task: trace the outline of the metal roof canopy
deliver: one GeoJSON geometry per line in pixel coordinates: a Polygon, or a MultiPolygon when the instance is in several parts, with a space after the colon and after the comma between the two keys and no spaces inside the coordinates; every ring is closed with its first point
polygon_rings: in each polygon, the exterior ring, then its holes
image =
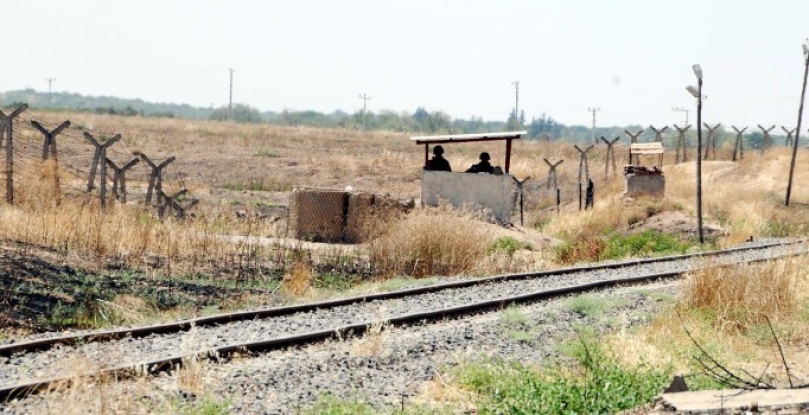
{"type": "Polygon", "coordinates": [[[469,142],[496,141],[506,140],[506,145],[505,162],[504,169],[505,173],[509,173],[511,153],[512,140],[522,138],[528,131],[513,131],[509,132],[485,133],[445,135],[411,137],[410,140],[415,141],[417,145],[425,145],[425,166],[429,159],[429,144],[439,144],[469,142]]]}

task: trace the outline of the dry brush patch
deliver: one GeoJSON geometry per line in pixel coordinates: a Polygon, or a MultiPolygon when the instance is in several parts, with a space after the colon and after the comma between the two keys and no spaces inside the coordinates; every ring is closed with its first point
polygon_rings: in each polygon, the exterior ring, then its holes
{"type": "Polygon", "coordinates": [[[386,276],[397,276],[404,275],[418,278],[435,275],[456,275],[473,271],[478,264],[484,257],[487,243],[480,230],[479,221],[471,214],[464,214],[445,207],[435,209],[429,208],[416,210],[400,220],[386,223],[378,223],[372,231],[374,235],[367,244],[371,267],[380,274],[386,276]]]}
{"type": "MultiPolygon", "coordinates": [[[[671,306],[652,318],[650,324],[636,332],[615,333],[609,340],[616,350],[622,350],[621,359],[632,363],[640,359],[659,366],[673,368],[680,373],[697,374],[702,372],[693,359],[700,354],[686,331],[713,357],[738,374],[743,370],[758,374],[769,368],[765,378],[783,385],[787,383],[777,345],[765,319],[771,320],[791,372],[805,383],[809,380],[809,350],[809,338],[806,334],[809,329],[809,275],[807,271],[808,259],[803,256],[754,265],[716,268],[698,272],[688,277],[680,297],[671,306]]],[[[695,385],[717,386],[698,377],[692,380],[695,385]]]]}

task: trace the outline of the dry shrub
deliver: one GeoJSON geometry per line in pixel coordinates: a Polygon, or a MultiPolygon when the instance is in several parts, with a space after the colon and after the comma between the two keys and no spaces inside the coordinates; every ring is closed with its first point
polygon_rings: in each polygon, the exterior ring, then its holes
{"type": "Polygon", "coordinates": [[[197,355],[193,355],[183,359],[182,365],[177,371],[176,376],[178,389],[190,394],[199,395],[205,390],[204,377],[204,373],[205,369],[203,363],[197,355]]]}
{"type": "Polygon", "coordinates": [[[390,353],[390,350],[386,350],[384,347],[384,343],[387,337],[387,332],[389,329],[384,322],[379,322],[370,326],[364,336],[354,342],[352,349],[353,354],[357,356],[372,357],[383,357],[390,353]]]}
{"type": "Polygon", "coordinates": [[[100,313],[106,318],[109,323],[116,325],[144,325],[149,321],[149,317],[156,314],[157,310],[144,299],[127,294],[117,296],[111,301],[97,300],[101,303],[100,308],[100,313]]]}
{"type": "MultiPolygon", "coordinates": [[[[102,414],[146,413],[148,410],[138,397],[147,396],[156,396],[155,404],[160,399],[154,394],[154,388],[142,378],[138,377],[125,379],[111,372],[100,374],[95,372],[111,369],[107,364],[101,365],[93,359],[75,351],[52,364],[53,374],[66,375],[66,379],[53,384],[38,397],[22,401],[28,408],[23,412],[47,414],[73,415],[93,413],[102,414]]],[[[49,370],[44,376],[40,372],[39,377],[46,377],[52,374],[49,370]]],[[[124,360],[123,356],[114,356],[124,360]]]]}
{"type": "Polygon", "coordinates": [[[300,296],[306,293],[311,286],[313,277],[312,274],[312,269],[310,265],[303,261],[299,261],[292,265],[292,266],[281,282],[281,286],[285,293],[294,296],[300,296]]]}
{"type": "Polygon", "coordinates": [[[485,255],[486,242],[480,229],[480,222],[470,214],[460,213],[447,207],[418,209],[398,221],[379,223],[373,228],[376,236],[367,244],[371,265],[374,271],[385,276],[407,275],[419,278],[434,275],[455,275],[471,271],[485,255]]]}
{"type": "Polygon", "coordinates": [[[715,316],[714,322],[720,329],[745,330],[753,325],[763,324],[765,316],[774,321],[779,321],[795,312],[798,308],[797,288],[806,279],[805,260],[782,260],[742,267],[717,267],[697,271],[687,280],[683,305],[692,308],[698,308],[709,312],[715,316]]]}

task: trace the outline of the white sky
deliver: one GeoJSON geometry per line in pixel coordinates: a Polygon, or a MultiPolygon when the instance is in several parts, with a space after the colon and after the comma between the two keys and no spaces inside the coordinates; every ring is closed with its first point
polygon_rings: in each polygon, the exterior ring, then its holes
{"type": "Polygon", "coordinates": [[[522,1],[366,0],[229,1],[203,0],[96,0],[47,1],[27,0],[2,5],[5,56],[14,58],[0,65],[0,91],[29,88],[47,92],[46,77],[56,77],[53,90],[206,106],[227,105],[229,68],[234,68],[234,100],[263,110],[310,109],[326,112],[341,109],[351,112],[362,108],[361,92],[370,95],[369,110],[387,109],[412,112],[419,106],[456,116],[505,120],[515,103],[513,81],[520,80],[520,105],[528,119],[546,112],[563,123],[590,125],[589,107],[599,106],[598,125],[655,124],[682,123],[683,115],[670,109],[677,106],[692,108],[690,123],[695,121],[695,103],[684,87],[696,82],[690,65],[700,63],[705,74],[705,121],[748,126],[777,124],[795,127],[803,72],[801,45],[809,35],[809,1],[614,0],[528,0],[522,1]]]}

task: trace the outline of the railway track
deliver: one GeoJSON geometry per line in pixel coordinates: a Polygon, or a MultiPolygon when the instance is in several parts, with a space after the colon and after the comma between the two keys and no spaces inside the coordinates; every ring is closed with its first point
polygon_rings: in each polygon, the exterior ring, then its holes
{"type": "Polygon", "coordinates": [[[808,250],[803,240],[793,240],[710,252],[567,268],[549,271],[503,275],[485,278],[450,282],[431,286],[301,305],[226,314],[152,326],[57,336],[0,346],[0,402],[38,392],[56,383],[67,382],[77,373],[62,373],[52,362],[78,356],[93,362],[91,369],[81,375],[106,374],[120,376],[160,372],[173,369],[190,356],[224,358],[235,353],[268,351],[320,341],[350,333],[361,335],[374,324],[410,325],[483,312],[516,303],[529,302],[622,285],[675,277],[699,267],[762,261],[787,255],[805,254],[808,250]],[[190,336],[194,338],[192,349],[185,346],[190,336]]]}

